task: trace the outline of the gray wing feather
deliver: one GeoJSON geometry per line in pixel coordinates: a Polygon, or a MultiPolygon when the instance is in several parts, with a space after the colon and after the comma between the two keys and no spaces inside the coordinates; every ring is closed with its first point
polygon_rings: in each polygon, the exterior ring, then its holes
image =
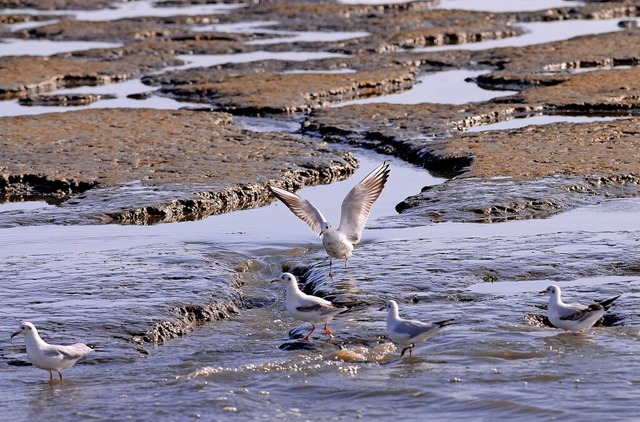
{"type": "Polygon", "coordinates": [[[403,321],[395,326],[395,331],[400,334],[405,334],[410,337],[414,337],[429,331],[441,328],[441,325],[435,324],[431,324],[423,323],[419,321],[403,321]]]}
{"type": "Polygon", "coordinates": [[[269,187],[273,194],[289,208],[291,212],[307,224],[316,235],[321,235],[321,224],[327,221],[318,208],[309,201],[296,194],[287,191],[270,185],[269,187]]]}
{"type": "Polygon", "coordinates": [[[307,306],[299,306],[295,309],[300,312],[314,312],[319,311],[321,315],[334,314],[340,313],[347,310],[347,308],[338,307],[329,302],[329,304],[315,304],[307,306]]]}
{"type": "Polygon", "coordinates": [[[559,313],[559,319],[564,320],[581,321],[588,318],[591,314],[600,310],[604,310],[604,307],[598,303],[595,303],[586,307],[582,307],[575,305],[570,308],[568,308],[559,313]]]}
{"type": "Polygon", "coordinates": [[[324,308],[326,308],[327,307],[319,304],[314,304],[316,305],[304,306],[300,306],[296,308],[297,311],[304,312],[312,312],[319,311],[324,308]]]}
{"type": "Polygon", "coordinates": [[[343,201],[341,209],[341,217],[339,230],[346,235],[353,244],[359,243],[365,225],[368,219],[371,207],[378,198],[382,191],[389,177],[389,165],[385,162],[376,168],[348,193],[343,201]]]}
{"type": "Polygon", "coordinates": [[[70,360],[78,359],[93,351],[92,349],[82,343],[77,343],[72,345],[66,346],[58,346],[50,345],[52,346],[43,352],[46,357],[52,357],[50,358],[58,357],[70,360]]]}

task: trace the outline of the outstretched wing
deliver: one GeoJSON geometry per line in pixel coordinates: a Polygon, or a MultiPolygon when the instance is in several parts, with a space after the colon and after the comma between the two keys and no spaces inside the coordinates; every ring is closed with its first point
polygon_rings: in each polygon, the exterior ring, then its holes
{"type": "Polygon", "coordinates": [[[339,230],[346,235],[353,244],[359,243],[365,225],[368,219],[371,207],[378,198],[382,191],[388,179],[390,170],[388,164],[385,162],[375,169],[350,191],[343,201],[341,209],[341,217],[339,230]]]}
{"type": "Polygon", "coordinates": [[[317,207],[316,207],[309,201],[296,194],[287,191],[273,186],[268,186],[274,195],[288,207],[291,212],[307,224],[316,235],[321,235],[321,224],[327,221],[317,207]]]}

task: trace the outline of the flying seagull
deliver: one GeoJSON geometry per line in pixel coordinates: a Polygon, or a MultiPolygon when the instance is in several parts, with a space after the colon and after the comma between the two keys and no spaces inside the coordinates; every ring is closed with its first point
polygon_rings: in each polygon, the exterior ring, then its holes
{"type": "Polygon", "coordinates": [[[340,224],[337,229],[330,224],[316,206],[306,199],[298,195],[273,186],[268,186],[274,195],[280,200],[299,218],[307,224],[316,235],[321,235],[324,248],[330,258],[330,266],[329,275],[332,276],[332,258],[345,259],[345,268],[355,245],[359,243],[372,206],[381,193],[388,179],[390,170],[388,165],[385,161],[370,173],[348,193],[342,202],[340,224]]]}

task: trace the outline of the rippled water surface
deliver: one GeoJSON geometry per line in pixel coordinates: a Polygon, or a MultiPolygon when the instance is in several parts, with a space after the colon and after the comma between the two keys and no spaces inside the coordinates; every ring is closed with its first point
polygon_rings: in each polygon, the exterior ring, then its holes
{"type": "MultiPolygon", "coordinates": [[[[640,200],[614,200],[547,219],[494,224],[440,224],[419,228],[400,228],[392,208],[397,199],[420,185],[438,183],[414,167],[392,159],[392,181],[374,210],[373,220],[347,269],[338,264],[334,279],[327,278],[328,262],[317,238],[282,205],[212,217],[199,222],[140,227],[102,226],[71,227],[49,226],[3,229],[2,278],[7,288],[2,292],[1,325],[4,359],[0,402],[19,418],[59,417],[64,419],[107,418],[206,418],[239,420],[273,418],[308,419],[320,413],[329,418],[388,418],[390,409],[401,414],[436,412],[443,417],[478,415],[517,419],[558,417],[576,421],[595,416],[611,418],[611,402],[615,402],[620,420],[635,416],[639,382],[637,348],[640,277],[632,274],[640,230],[640,200]],[[192,333],[159,346],[134,346],[125,338],[163,313],[161,296],[172,296],[175,302],[196,300],[189,297],[225,287],[219,280],[232,277],[233,269],[222,263],[247,263],[254,269],[243,276],[245,309],[231,319],[199,326],[192,333]],[[301,325],[283,312],[283,291],[268,282],[286,262],[312,265],[310,277],[318,290],[336,301],[361,304],[331,322],[336,338],[328,342],[321,333],[301,350],[284,350],[279,347],[294,344],[287,332],[301,325]],[[625,292],[612,312],[619,322],[584,335],[566,334],[538,323],[546,298],[536,295],[542,285],[560,283],[569,298],[586,301],[625,292]],[[97,351],[66,373],[65,381],[46,383],[47,373],[22,364],[25,360],[22,339],[7,340],[21,318],[35,321],[46,339],[62,343],[83,339],[97,351]],[[399,360],[396,348],[385,341],[384,311],[379,310],[387,297],[399,300],[402,315],[428,320],[454,318],[459,322],[417,348],[413,359],[399,360]],[[498,276],[495,284],[482,281],[486,273],[498,276]],[[548,401],[550,390],[562,403],[548,401]]],[[[301,191],[321,207],[332,221],[340,211],[333,198],[340,197],[382,158],[372,153],[359,156],[363,167],[351,180],[301,191]]]]}
{"type": "MultiPolygon", "coordinates": [[[[338,221],[340,200],[351,187],[384,159],[392,164],[389,184],[373,208],[368,227],[347,268],[337,262],[333,279],[328,277],[328,260],[319,240],[281,204],[208,218],[202,221],[150,226],[76,226],[26,225],[0,229],[0,304],[0,344],[3,360],[0,370],[0,407],[10,420],[191,420],[315,420],[390,419],[513,420],[631,420],[637,417],[640,388],[639,326],[640,264],[640,199],[614,199],[545,219],[489,224],[442,223],[417,227],[394,211],[395,204],[426,186],[443,182],[422,170],[396,159],[369,152],[354,151],[362,167],[347,181],[304,189],[299,193],[316,203],[330,221],[338,221]],[[317,293],[352,307],[330,323],[337,337],[329,341],[319,329],[309,344],[292,340],[289,334],[309,328],[284,313],[283,290],[268,281],[290,265],[309,266],[306,276],[317,293]],[[623,293],[604,324],[583,335],[566,334],[543,324],[545,298],[537,293],[549,284],[561,285],[567,300],[586,302],[623,293]],[[23,318],[35,322],[45,340],[55,343],[87,342],[96,351],[65,372],[65,381],[47,382],[48,374],[27,364],[23,337],[8,339],[23,318]],[[191,327],[192,331],[158,346],[132,341],[157,322],[176,317],[175,308],[220,297],[236,298],[242,305],[232,318],[191,327]],[[417,348],[412,359],[399,359],[399,350],[386,341],[383,302],[391,297],[399,302],[401,316],[430,320],[456,319],[456,323],[417,348]]],[[[57,206],[38,202],[0,204],[3,220],[46,214],[57,206]]],[[[242,119],[246,129],[295,131],[296,123],[271,126],[262,119],[242,119]]],[[[121,93],[146,89],[135,81],[121,86],[121,93]]],[[[211,60],[234,61],[233,57],[193,57],[210,66],[211,60]]],[[[238,55],[235,59],[258,60],[266,58],[238,55]]]]}

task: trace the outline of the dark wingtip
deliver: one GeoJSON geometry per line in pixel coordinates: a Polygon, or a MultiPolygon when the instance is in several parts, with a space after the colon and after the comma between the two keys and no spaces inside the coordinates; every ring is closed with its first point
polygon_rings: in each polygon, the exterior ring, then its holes
{"type": "Polygon", "coordinates": [[[612,298],[602,301],[598,301],[597,303],[604,307],[605,311],[606,310],[613,306],[613,302],[619,298],[621,295],[622,297],[622,293],[612,298]]]}
{"type": "Polygon", "coordinates": [[[447,319],[449,320],[445,320],[437,322],[436,323],[436,324],[441,326],[442,327],[449,325],[451,325],[455,324],[454,319],[447,319]]]}

